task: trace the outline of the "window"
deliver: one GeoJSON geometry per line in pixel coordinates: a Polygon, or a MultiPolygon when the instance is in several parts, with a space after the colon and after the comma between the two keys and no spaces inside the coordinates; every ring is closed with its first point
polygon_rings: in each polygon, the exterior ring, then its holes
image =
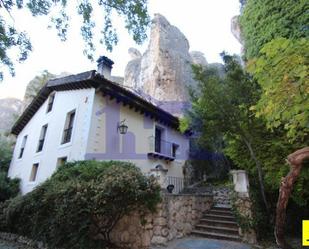
{"type": "Polygon", "coordinates": [[[161,153],[161,149],[162,135],[162,130],[160,128],[156,127],[155,130],[155,152],[160,153],[161,153]]]}
{"type": "Polygon", "coordinates": [[[36,180],[37,174],[38,169],[39,165],[40,164],[37,163],[33,164],[30,177],[29,181],[34,182],[36,180]]]}
{"type": "Polygon", "coordinates": [[[44,125],[41,130],[40,137],[38,145],[37,152],[38,152],[42,151],[46,135],[47,131],[47,129],[48,125],[44,125]]]}
{"type": "Polygon", "coordinates": [[[67,157],[60,157],[62,158],[58,158],[57,161],[57,168],[63,165],[67,162],[67,157]]]}
{"type": "Polygon", "coordinates": [[[178,144],[174,144],[173,142],[172,147],[172,157],[176,157],[178,148],[179,148],[179,145],[178,144]]]}
{"type": "Polygon", "coordinates": [[[47,113],[51,111],[52,109],[55,97],[55,93],[51,94],[48,100],[47,113]]]}
{"type": "Polygon", "coordinates": [[[63,134],[62,143],[63,144],[70,142],[71,140],[72,133],[74,120],[75,116],[75,110],[67,114],[67,116],[64,130],[63,134]]]}
{"type": "Polygon", "coordinates": [[[24,151],[27,139],[27,136],[24,136],[22,142],[20,151],[19,156],[18,158],[22,158],[24,151]]]}

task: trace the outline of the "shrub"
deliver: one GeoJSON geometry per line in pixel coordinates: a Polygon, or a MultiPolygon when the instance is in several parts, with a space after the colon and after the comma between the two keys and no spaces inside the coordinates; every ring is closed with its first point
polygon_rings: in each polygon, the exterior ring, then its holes
{"type": "Polygon", "coordinates": [[[139,169],[132,164],[124,162],[112,162],[82,161],[63,165],[51,178],[31,192],[24,196],[12,199],[9,203],[5,203],[2,218],[2,227],[11,232],[23,235],[46,243],[52,248],[103,248],[110,243],[109,234],[119,219],[132,211],[138,211],[142,212],[153,211],[160,200],[160,188],[153,178],[146,178],[139,169]]]}
{"type": "Polygon", "coordinates": [[[2,202],[11,198],[15,197],[19,192],[19,186],[20,180],[18,179],[11,179],[7,177],[7,173],[5,172],[1,172],[0,170],[0,202],[2,202]]]}

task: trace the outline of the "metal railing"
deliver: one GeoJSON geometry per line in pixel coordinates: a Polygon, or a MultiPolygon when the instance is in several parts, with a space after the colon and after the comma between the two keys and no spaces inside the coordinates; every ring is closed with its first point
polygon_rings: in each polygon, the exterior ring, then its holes
{"type": "Polygon", "coordinates": [[[166,178],[166,182],[167,186],[169,185],[173,185],[174,187],[173,191],[171,192],[174,194],[178,194],[183,190],[184,186],[184,182],[183,178],[177,177],[167,176],[166,178]]]}
{"type": "Polygon", "coordinates": [[[149,139],[149,146],[150,152],[154,152],[170,157],[175,157],[175,151],[173,150],[173,146],[174,144],[172,142],[166,141],[162,139],[159,139],[154,136],[150,136],[149,139]]]}

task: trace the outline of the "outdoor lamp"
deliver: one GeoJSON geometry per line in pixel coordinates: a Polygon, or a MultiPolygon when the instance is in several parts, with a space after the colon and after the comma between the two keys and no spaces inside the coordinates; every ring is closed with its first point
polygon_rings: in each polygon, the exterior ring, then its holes
{"type": "Polygon", "coordinates": [[[168,193],[172,193],[174,189],[175,186],[171,184],[167,186],[167,189],[168,193]]]}
{"type": "Polygon", "coordinates": [[[124,120],[118,123],[118,125],[117,130],[118,130],[120,134],[126,134],[128,129],[128,126],[123,122],[125,122],[125,118],[124,120]]]}

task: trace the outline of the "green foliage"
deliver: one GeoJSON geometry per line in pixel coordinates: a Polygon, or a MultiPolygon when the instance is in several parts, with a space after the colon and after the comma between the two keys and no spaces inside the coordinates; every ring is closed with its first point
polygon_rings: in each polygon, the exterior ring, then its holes
{"type": "MultiPolygon", "coordinates": [[[[305,146],[305,142],[296,142],[290,143],[285,137],[285,133],[281,128],[275,132],[271,132],[264,126],[255,127],[255,132],[253,135],[253,146],[256,150],[256,156],[262,165],[264,176],[265,187],[266,191],[270,197],[270,206],[275,207],[277,199],[271,196],[276,195],[280,186],[281,180],[289,171],[289,166],[285,163],[286,156],[297,149],[305,146]]],[[[246,147],[241,140],[235,139],[229,139],[225,148],[225,153],[239,168],[244,169],[256,180],[257,174],[254,162],[250,159],[250,155],[246,147]]],[[[304,206],[309,205],[309,173],[307,169],[308,162],[304,167],[296,184],[291,197],[295,203],[300,206],[304,206]]]]}
{"type": "Polygon", "coordinates": [[[225,63],[225,67],[226,75],[222,78],[218,69],[214,68],[210,68],[205,70],[201,67],[197,66],[193,66],[193,70],[195,75],[195,79],[199,82],[199,89],[193,98],[192,109],[193,114],[191,117],[200,119],[202,124],[202,131],[206,139],[213,139],[217,142],[217,138],[223,135],[235,137],[248,133],[252,126],[255,120],[249,108],[257,101],[259,94],[259,88],[256,82],[252,80],[250,75],[246,73],[238,62],[238,58],[223,54],[223,58],[225,63]]]}
{"type": "Polygon", "coordinates": [[[146,178],[138,168],[127,162],[115,162],[82,161],[63,165],[52,177],[27,195],[13,199],[5,204],[0,220],[0,229],[27,236],[33,239],[45,242],[52,248],[58,247],[65,248],[101,248],[109,243],[109,233],[120,218],[132,211],[138,211],[142,214],[149,211],[154,211],[157,204],[160,200],[160,188],[153,178],[146,178]]]}
{"type": "Polygon", "coordinates": [[[292,140],[299,139],[304,140],[309,134],[309,61],[308,57],[309,51],[309,39],[290,40],[283,38],[279,38],[273,40],[265,45],[261,50],[259,57],[251,62],[248,66],[249,70],[258,81],[263,91],[260,99],[255,107],[257,116],[262,116],[266,119],[268,127],[274,129],[283,126],[287,131],[287,136],[292,140]]]}
{"type": "Polygon", "coordinates": [[[13,145],[11,141],[5,136],[1,134],[0,135],[0,172],[6,172],[8,171],[12,155],[13,149],[13,145]]]}
{"type": "Polygon", "coordinates": [[[233,214],[235,215],[236,221],[239,226],[244,232],[253,229],[255,229],[257,224],[256,225],[256,221],[254,218],[244,215],[240,213],[236,204],[237,198],[237,194],[235,191],[231,191],[230,195],[230,199],[232,207],[233,214]]]}
{"type": "Polygon", "coordinates": [[[18,195],[20,190],[19,189],[20,180],[18,179],[11,179],[7,177],[7,172],[0,171],[0,203],[5,201],[18,195]]]}
{"type": "MultiPolygon", "coordinates": [[[[8,67],[11,75],[15,75],[14,66],[13,61],[16,59],[11,56],[11,49],[18,48],[20,52],[17,59],[20,62],[25,61],[32,50],[32,46],[29,38],[25,32],[19,32],[12,22],[13,18],[11,14],[21,9],[28,9],[34,17],[41,16],[50,16],[50,24],[49,28],[55,28],[59,37],[62,41],[66,41],[70,22],[70,17],[67,12],[69,7],[72,5],[76,7],[77,13],[82,19],[82,24],[80,28],[82,37],[85,43],[84,54],[92,61],[95,48],[93,41],[94,36],[95,18],[93,9],[102,9],[103,17],[100,19],[103,20],[101,35],[104,37],[99,41],[110,51],[117,44],[118,40],[117,32],[113,26],[112,15],[116,13],[120,16],[124,18],[126,28],[132,36],[135,42],[140,44],[146,39],[146,30],[149,24],[149,18],[147,8],[147,0],[100,0],[96,3],[89,0],[76,1],[58,0],[28,0],[24,1],[18,0],[3,0],[0,4],[0,8],[7,11],[8,15],[0,14],[0,65],[8,67]]],[[[3,80],[3,71],[0,71],[0,80],[3,80]]]]}
{"type": "Polygon", "coordinates": [[[187,130],[189,129],[189,120],[185,117],[184,117],[180,119],[180,121],[179,128],[182,133],[183,133],[187,130]]]}
{"type": "Polygon", "coordinates": [[[19,186],[20,180],[18,179],[11,179],[7,177],[9,167],[12,155],[12,147],[13,147],[12,143],[7,137],[0,134],[0,203],[14,197],[19,194],[19,186]]]}
{"type": "Polygon", "coordinates": [[[274,39],[279,37],[295,39],[307,37],[308,39],[309,33],[308,27],[309,19],[308,11],[309,9],[309,3],[305,0],[287,0],[283,1],[263,0],[247,0],[243,7],[240,19],[242,34],[245,44],[245,55],[246,59],[250,59],[254,57],[258,57],[260,51],[264,45],[274,39]]]}

